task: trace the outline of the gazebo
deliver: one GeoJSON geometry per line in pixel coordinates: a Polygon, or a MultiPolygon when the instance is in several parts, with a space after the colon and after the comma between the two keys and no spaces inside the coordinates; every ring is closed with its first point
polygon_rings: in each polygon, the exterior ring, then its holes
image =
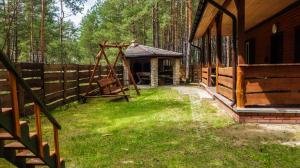
{"type": "MultiPolygon", "coordinates": [[[[136,43],[132,43],[128,48],[125,53],[125,55],[131,70],[138,84],[149,84],[153,87],[157,87],[159,85],[172,84],[177,86],[180,82],[180,62],[183,55],[180,53],[142,45],[136,43]]],[[[126,69],[124,72],[124,83],[128,83],[128,75],[126,69]]]]}

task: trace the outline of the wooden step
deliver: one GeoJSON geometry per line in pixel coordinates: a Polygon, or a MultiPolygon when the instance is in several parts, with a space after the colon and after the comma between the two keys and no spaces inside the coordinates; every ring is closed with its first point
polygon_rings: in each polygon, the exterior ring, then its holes
{"type": "Polygon", "coordinates": [[[42,159],[37,158],[33,158],[28,160],[27,159],[26,164],[31,166],[40,165],[45,165],[44,161],[40,160],[42,159]]]}
{"type": "Polygon", "coordinates": [[[4,145],[4,148],[9,149],[18,149],[19,150],[26,149],[26,147],[22,144],[18,142],[14,142],[4,145]]]}
{"type": "Polygon", "coordinates": [[[12,108],[1,108],[1,112],[11,112],[12,110],[12,108]]]}
{"type": "Polygon", "coordinates": [[[6,132],[1,132],[0,135],[0,140],[14,140],[15,138],[10,134],[6,132]]]}
{"type": "MultiPolygon", "coordinates": [[[[117,94],[123,91],[121,89],[117,89],[112,91],[111,90],[111,94],[117,94]]],[[[123,88],[124,91],[128,90],[128,88],[123,88]]]]}
{"type": "Polygon", "coordinates": [[[24,150],[18,153],[17,154],[16,156],[18,157],[25,158],[36,158],[35,154],[34,154],[30,151],[28,150],[24,150]]]}

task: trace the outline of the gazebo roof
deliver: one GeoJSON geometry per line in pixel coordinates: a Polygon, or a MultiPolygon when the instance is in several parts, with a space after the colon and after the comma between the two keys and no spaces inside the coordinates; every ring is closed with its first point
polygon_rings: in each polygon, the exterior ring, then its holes
{"type": "Polygon", "coordinates": [[[172,58],[177,57],[181,57],[184,55],[181,53],[175,52],[167,50],[151,47],[149,46],[141,45],[137,43],[132,43],[127,49],[125,53],[126,58],[134,58],[147,57],[151,58],[152,57],[164,57],[164,58],[168,57],[172,58]]]}

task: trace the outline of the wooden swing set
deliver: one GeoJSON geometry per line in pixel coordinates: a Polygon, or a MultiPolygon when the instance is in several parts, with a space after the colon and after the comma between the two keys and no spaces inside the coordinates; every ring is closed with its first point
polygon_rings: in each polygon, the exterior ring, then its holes
{"type": "Polygon", "coordinates": [[[123,45],[125,44],[120,45],[116,44],[106,44],[106,42],[102,44],[99,44],[100,50],[97,55],[96,58],[96,62],[89,80],[89,88],[83,97],[85,102],[87,98],[104,97],[124,97],[128,102],[129,100],[129,95],[125,92],[130,89],[128,88],[123,86],[116,72],[116,66],[119,60],[121,59],[124,69],[126,68],[128,75],[129,79],[133,85],[135,90],[136,90],[137,95],[140,95],[140,93],[132,74],[131,71],[124,54],[123,49],[125,49],[130,45],[123,45]],[[100,62],[102,58],[104,58],[106,62],[107,66],[109,70],[107,75],[106,78],[101,79],[101,75],[99,75],[99,80],[98,78],[97,83],[99,87],[99,89],[93,90],[93,84],[95,81],[94,76],[95,78],[96,71],[99,66],[101,63],[100,62]],[[117,55],[113,64],[113,66],[110,62],[106,54],[105,50],[110,48],[111,50],[111,48],[118,49],[119,51],[117,55]]]}

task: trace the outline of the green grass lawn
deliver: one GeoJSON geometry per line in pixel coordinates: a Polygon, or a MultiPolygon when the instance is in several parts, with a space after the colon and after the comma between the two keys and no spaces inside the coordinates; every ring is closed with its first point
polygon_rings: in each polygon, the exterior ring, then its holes
{"type": "MultiPolygon", "coordinates": [[[[219,113],[212,104],[212,102],[204,101],[198,107],[201,112],[201,118],[197,120],[193,119],[189,98],[181,96],[174,90],[166,88],[161,88],[157,89],[147,89],[142,91],[142,96],[134,96],[129,103],[121,101],[117,102],[113,102],[97,99],[89,100],[87,104],[72,104],[68,108],[58,109],[53,112],[54,116],[61,123],[63,128],[60,133],[61,155],[65,158],[67,167],[74,168],[126,167],[230,167],[253,167],[257,168],[264,167],[274,167],[283,168],[300,167],[300,148],[281,145],[275,141],[279,138],[284,139],[293,136],[288,134],[280,136],[262,132],[253,133],[249,132],[243,132],[244,129],[249,131],[249,126],[236,124],[227,116],[219,113]]],[[[47,135],[45,138],[52,140],[52,127],[48,123],[44,131],[47,135]]],[[[0,168],[9,167],[5,160],[0,160],[0,168]]],[[[46,123],[46,119],[42,122],[46,123]]]]}

